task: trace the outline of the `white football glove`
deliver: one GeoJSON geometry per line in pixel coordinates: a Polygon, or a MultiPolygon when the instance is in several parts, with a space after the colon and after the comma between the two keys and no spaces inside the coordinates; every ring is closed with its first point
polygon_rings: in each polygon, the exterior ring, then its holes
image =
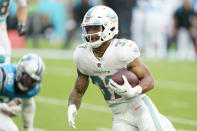
{"type": "Polygon", "coordinates": [[[10,101],[12,102],[6,103],[1,104],[1,108],[0,106],[2,112],[7,115],[11,117],[18,115],[20,113],[21,113],[22,108],[21,105],[21,100],[19,99],[13,99],[15,100],[10,101]]]}
{"type": "Polygon", "coordinates": [[[109,81],[109,85],[108,83],[109,88],[116,92],[118,94],[122,96],[127,98],[131,98],[136,96],[142,93],[142,87],[138,85],[133,88],[132,87],[127,80],[127,78],[123,75],[122,77],[124,81],[124,84],[123,85],[119,85],[111,79],[109,81]]]}
{"type": "Polygon", "coordinates": [[[69,124],[72,128],[76,128],[75,123],[74,121],[77,114],[77,110],[76,105],[72,104],[70,105],[69,105],[67,114],[68,116],[68,120],[69,124]]]}

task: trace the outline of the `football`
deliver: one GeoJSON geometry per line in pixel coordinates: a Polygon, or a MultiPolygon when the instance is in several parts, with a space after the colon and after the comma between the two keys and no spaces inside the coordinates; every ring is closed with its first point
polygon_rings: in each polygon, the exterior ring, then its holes
{"type": "Polygon", "coordinates": [[[135,73],[132,72],[127,70],[122,70],[112,75],[111,78],[113,81],[120,85],[123,85],[124,84],[124,80],[122,79],[122,75],[126,75],[125,76],[132,87],[134,87],[138,85],[139,84],[139,80],[137,76],[136,77],[135,73]]]}

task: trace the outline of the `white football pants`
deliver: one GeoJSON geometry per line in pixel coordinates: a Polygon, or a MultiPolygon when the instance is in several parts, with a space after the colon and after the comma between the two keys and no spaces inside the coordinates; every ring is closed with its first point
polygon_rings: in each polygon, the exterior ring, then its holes
{"type": "Polygon", "coordinates": [[[19,131],[16,125],[13,121],[12,118],[4,114],[0,111],[0,131],[19,131]]]}
{"type": "Polygon", "coordinates": [[[115,114],[114,113],[113,120],[112,131],[175,131],[171,123],[168,119],[158,112],[157,108],[155,106],[148,96],[144,95],[143,94],[141,98],[140,96],[140,100],[130,106],[126,111],[115,114]]]}
{"type": "Polygon", "coordinates": [[[4,22],[0,22],[0,55],[1,55],[5,56],[6,60],[5,58],[5,64],[6,64],[10,63],[11,51],[11,46],[10,41],[8,37],[6,23],[4,22]]]}

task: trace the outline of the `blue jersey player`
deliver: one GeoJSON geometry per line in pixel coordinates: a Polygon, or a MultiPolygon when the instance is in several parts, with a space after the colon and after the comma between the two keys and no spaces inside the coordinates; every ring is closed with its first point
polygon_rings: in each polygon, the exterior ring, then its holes
{"type": "Polygon", "coordinates": [[[22,57],[18,64],[9,64],[1,65],[0,68],[0,124],[0,130],[7,131],[18,131],[17,127],[12,120],[11,116],[16,116],[22,109],[22,117],[25,131],[32,131],[33,129],[33,122],[35,111],[35,104],[34,99],[33,97],[38,94],[39,90],[40,90],[42,77],[44,73],[45,69],[45,67],[44,63],[41,58],[41,57],[35,54],[27,54],[22,57]]]}

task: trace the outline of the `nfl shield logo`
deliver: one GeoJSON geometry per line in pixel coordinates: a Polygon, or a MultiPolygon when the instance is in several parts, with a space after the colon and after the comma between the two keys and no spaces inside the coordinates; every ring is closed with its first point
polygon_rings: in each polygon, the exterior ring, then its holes
{"type": "Polygon", "coordinates": [[[101,68],[99,67],[101,67],[101,63],[97,63],[97,67],[101,68]]]}

